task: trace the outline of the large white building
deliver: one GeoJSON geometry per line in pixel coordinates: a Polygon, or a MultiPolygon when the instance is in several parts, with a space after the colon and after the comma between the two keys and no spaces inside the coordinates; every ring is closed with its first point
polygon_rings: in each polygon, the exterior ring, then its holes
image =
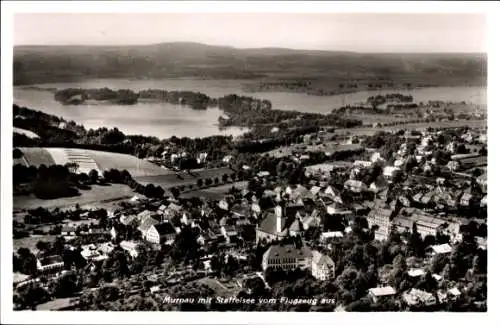
{"type": "Polygon", "coordinates": [[[165,222],[160,224],[152,225],[146,233],[145,237],[147,241],[156,244],[171,243],[175,240],[176,232],[175,228],[169,222],[165,222]]]}
{"type": "Polygon", "coordinates": [[[297,269],[297,268],[310,270],[312,275],[319,280],[326,280],[335,277],[335,265],[331,258],[317,251],[313,251],[305,246],[298,248],[295,245],[290,244],[286,245],[273,245],[263,255],[262,267],[264,271],[270,268],[274,269],[293,270],[297,269]]]}
{"type": "Polygon", "coordinates": [[[375,240],[383,241],[388,239],[390,233],[391,227],[391,220],[392,210],[385,208],[376,208],[371,210],[367,217],[368,225],[370,229],[373,225],[379,227],[375,231],[375,240]]]}

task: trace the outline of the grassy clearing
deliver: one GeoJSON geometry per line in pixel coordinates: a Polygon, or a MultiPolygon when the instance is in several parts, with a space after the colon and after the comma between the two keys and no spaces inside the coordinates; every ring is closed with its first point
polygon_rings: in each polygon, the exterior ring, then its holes
{"type": "Polygon", "coordinates": [[[367,124],[372,125],[375,123],[382,123],[403,122],[409,119],[408,118],[402,117],[398,117],[394,114],[385,115],[383,114],[372,114],[366,113],[368,114],[356,114],[346,115],[346,118],[358,119],[362,120],[363,124],[367,124]]]}
{"type": "Polygon", "coordinates": [[[46,302],[46,303],[41,304],[36,307],[37,310],[45,310],[43,311],[58,310],[71,306],[73,301],[78,298],[72,297],[68,297],[70,298],[61,298],[46,302]]]}
{"type": "Polygon", "coordinates": [[[23,153],[26,161],[28,165],[39,166],[43,164],[47,166],[49,166],[55,164],[55,162],[50,152],[44,148],[19,148],[23,153]]]}
{"type": "Polygon", "coordinates": [[[86,153],[95,160],[97,164],[102,171],[111,169],[126,170],[134,177],[164,175],[169,173],[169,171],[147,161],[139,159],[131,155],[114,153],[102,151],[86,150],[86,153]]]}
{"type": "Polygon", "coordinates": [[[380,131],[388,131],[409,130],[421,128],[426,128],[430,127],[435,128],[444,128],[465,127],[478,128],[487,126],[487,120],[460,120],[458,121],[447,121],[435,122],[413,123],[391,126],[376,128],[371,127],[340,129],[335,130],[335,134],[347,134],[360,136],[363,135],[372,135],[380,131]]]}
{"type": "Polygon", "coordinates": [[[35,254],[39,251],[36,247],[37,242],[41,240],[47,242],[54,242],[57,236],[53,235],[31,235],[33,236],[17,239],[13,239],[13,249],[15,252],[20,248],[25,247],[23,248],[27,248],[33,253],[35,254]]]}
{"type": "Polygon", "coordinates": [[[222,283],[218,280],[213,278],[207,277],[195,281],[199,284],[202,285],[202,284],[206,285],[216,292],[214,296],[227,297],[229,297],[237,294],[239,290],[239,288],[235,282],[233,281],[222,283]]]}
{"type": "Polygon", "coordinates": [[[14,134],[15,133],[23,134],[29,138],[39,138],[39,136],[35,133],[31,131],[15,127],[13,129],[14,134]]]}
{"type": "Polygon", "coordinates": [[[80,190],[81,195],[73,197],[48,200],[39,199],[33,196],[15,196],[13,203],[14,211],[33,209],[38,207],[42,207],[50,209],[57,208],[55,207],[62,208],[74,207],[77,203],[83,208],[103,207],[103,203],[113,203],[113,202],[132,197],[135,193],[127,185],[117,184],[113,184],[108,186],[102,186],[94,185],[91,190],[80,190]]]}
{"type": "MultiPolygon", "coordinates": [[[[73,152],[79,153],[84,156],[88,156],[95,161],[101,171],[112,169],[124,170],[128,170],[133,177],[164,175],[171,172],[152,163],[138,158],[131,155],[102,151],[79,149],[72,149],[73,152]]],[[[70,162],[65,152],[64,148],[44,148],[25,147],[19,148],[23,153],[29,165],[39,166],[42,164],[49,166],[57,163],[63,165],[70,162]]]]}
{"type": "Polygon", "coordinates": [[[218,200],[223,199],[225,195],[233,186],[238,189],[243,189],[247,187],[248,181],[240,181],[242,182],[237,182],[223,185],[215,187],[206,188],[188,192],[181,195],[181,197],[185,198],[198,197],[203,197],[209,199],[218,200]]]}
{"type": "Polygon", "coordinates": [[[221,182],[223,174],[231,175],[234,171],[227,167],[222,168],[193,170],[189,173],[185,172],[170,172],[170,174],[164,175],[152,176],[136,177],[136,179],[140,184],[146,185],[149,183],[166,188],[183,185],[196,184],[198,179],[205,179],[209,178],[213,179],[217,176],[221,182]]]}

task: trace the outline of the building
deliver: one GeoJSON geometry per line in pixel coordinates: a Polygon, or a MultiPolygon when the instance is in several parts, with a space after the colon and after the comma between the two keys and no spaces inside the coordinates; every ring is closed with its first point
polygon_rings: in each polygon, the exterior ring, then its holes
{"type": "Polygon", "coordinates": [[[67,226],[63,226],[61,230],[61,235],[66,236],[75,236],[76,234],[76,227],[65,225],[67,226]]]}
{"type": "Polygon", "coordinates": [[[399,167],[389,166],[385,166],[383,170],[383,176],[389,181],[391,181],[400,170],[400,168],[399,167]]]}
{"type": "Polygon", "coordinates": [[[289,234],[289,229],[292,224],[296,219],[297,213],[299,207],[285,206],[278,205],[274,207],[274,212],[268,212],[270,211],[264,213],[263,219],[256,229],[256,241],[262,240],[264,239],[268,241],[276,240],[280,240],[289,234]]]}
{"type": "Polygon", "coordinates": [[[439,218],[437,218],[421,213],[413,213],[410,215],[406,215],[400,214],[394,218],[393,223],[396,227],[397,231],[402,232],[408,231],[412,231],[413,225],[414,224],[416,225],[417,231],[424,239],[426,235],[436,236],[439,230],[444,230],[444,226],[448,223],[444,220],[439,218]]]}
{"type": "Polygon", "coordinates": [[[311,268],[311,272],[314,277],[319,280],[324,281],[335,277],[335,265],[333,261],[330,257],[323,254],[317,251],[312,251],[311,268]]]}
{"type": "Polygon", "coordinates": [[[137,250],[138,244],[137,242],[127,241],[121,241],[120,244],[119,244],[122,249],[128,252],[130,256],[134,258],[138,256],[139,255],[139,251],[137,250]]]}
{"type": "Polygon", "coordinates": [[[331,232],[325,232],[321,233],[320,238],[320,242],[326,242],[330,239],[335,238],[341,238],[343,237],[343,233],[339,231],[335,231],[331,232]]]}
{"type": "Polygon", "coordinates": [[[147,216],[142,219],[138,229],[141,233],[144,239],[146,236],[146,235],[150,228],[152,226],[160,223],[160,222],[151,216],[147,216]]]}
{"type": "Polygon", "coordinates": [[[483,193],[487,193],[487,172],[485,172],[476,179],[478,180],[476,180],[481,189],[483,193]]]}
{"type": "Polygon", "coordinates": [[[425,275],[425,273],[424,269],[420,268],[411,268],[413,269],[409,269],[407,273],[408,273],[409,276],[413,278],[417,277],[421,277],[421,276],[425,275]]]}
{"type": "Polygon", "coordinates": [[[176,231],[172,224],[168,222],[164,222],[164,223],[153,225],[150,227],[145,236],[147,241],[155,244],[172,243],[175,239],[176,231]]]}
{"type": "Polygon", "coordinates": [[[368,295],[372,300],[375,304],[376,303],[382,300],[392,297],[396,294],[396,292],[394,288],[390,286],[385,286],[387,287],[380,287],[372,288],[368,290],[368,295]]]}
{"type": "Polygon", "coordinates": [[[89,261],[101,261],[106,259],[109,257],[105,254],[102,254],[93,244],[92,246],[88,245],[88,246],[84,248],[82,246],[83,250],[81,252],[82,257],[86,260],[89,261]]]}
{"type": "Polygon", "coordinates": [[[402,297],[404,301],[408,306],[413,307],[411,306],[421,305],[430,306],[434,305],[438,302],[437,301],[436,297],[432,294],[428,292],[421,290],[413,288],[408,292],[403,293],[402,297]]]}
{"type": "Polygon", "coordinates": [[[259,178],[263,178],[268,177],[270,176],[270,172],[266,171],[261,171],[257,173],[257,175],[259,178]]]}
{"type": "Polygon", "coordinates": [[[375,232],[375,240],[383,241],[388,239],[390,233],[391,227],[391,219],[393,212],[391,209],[385,208],[376,208],[371,210],[367,217],[368,224],[369,228],[376,226],[378,227],[375,232]]]}
{"type": "Polygon", "coordinates": [[[286,245],[273,245],[265,252],[263,256],[262,267],[265,272],[269,268],[273,269],[294,270],[298,268],[305,269],[309,268],[311,264],[312,253],[308,247],[304,246],[297,248],[295,245],[290,244],[286,245]]]}
{"type": "Polygon", "coordinates": [[[344,188],[356,193],[359,193],[365,190],[366,190],[366,185],[362,182],[358,180],[354,180],[350,179],[351,180],[347,180],[344,184],[344,188]]]}
{"type": "Polygon", "coordinates": [[[297,269],[297,268],[310,270],[312,275],[319,280],[326,280],[335,276],[335,265],[331,258],[317,251],[311,251],[307,246],[298,247],[292,244],[285,245],[272,245],[263,255],[262,267],[264,271],[270,268],[274,269],[293,270],[297,269]]]}
{"type": "Polygon", "coordinates": [[[51,255],[53,256],[49,256],[38,258],[37,261],[37,270],[40,272],[51,272],[60,270],[65,267],[64,266],[64,262],[61,256],[59,255],[51,255]]]}
{"type": "Polygon", "coordinates": [[[452,247],[448,244],[442,244],[440,245],[434,245],[429,247],[428,251],[431,256],[440,255],[446,255],[451,253],[452,251],[452,247]]]}

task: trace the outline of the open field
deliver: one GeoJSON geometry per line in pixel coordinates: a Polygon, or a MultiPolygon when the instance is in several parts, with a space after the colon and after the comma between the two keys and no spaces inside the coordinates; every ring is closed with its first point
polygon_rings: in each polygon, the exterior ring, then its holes
{"type": "Polygon", "coordinates": [[[28,137],[29,138],[39,138],[39,136],[35,133],[31,131],[15,127],[13,129],[14,134],[15,133],[22,134],[28,137]]]}
{"type": "Polygon", "coordinates": [[[47,148],[21,147],[20,149],[23,153],[28,165],[40,166],[42,164],[48,165],[59,164],[64,164],[74,162],[72,157],[76,154],[86,157],[90,160],[93,160],[101,172],[109,169],[128,170],[133,177],[163,175],[170,172],[154,164],[130,155],[101,151],[80,149],[58,148],[47,148]]]}
{"type": "Polygon", "coordinates": [[[39,251],[36,247],[37,242],[41,240],[47,242],[51,242],[55,241],[56,237],[55,235],[31,235],[30,237],[26,237],[18,239],[13,239],[13,250],[16,251],[20,248],[25,247],[23,248],[27,248],[33,253],[35,254],[39,251]]]}
{"type": "Polygon", "coordinates": [[[380,131],[387,131],[408,130],[431,127],[434,128],[445,128],[466,127],[479,128],[487,126],[487,120],[460,120],[458,121],[446,121],[436,122],[414,123],[404,124],[392,126],[385,126],[380,128],[366,127],[357,128],[339,129],[335,130],[335,134],[347,134],[360,136],[363,135],[372,135],[380,131]]]}
{"type": "Polygon", "coordinates": [[[73,300],[78,299],[74,297],[69,297],[67,298],[61,298],[55,299],[39,305],[35,308],[38,310],[48,311],[55,310],[60,310],[60,309],[68,307],[72,305],[73,300]]]}
{"type": "Polygon", "coordinates": [[[365,114],[346,114],[345,117],[351,119],[358,119],[362,121],[364,126],[365,125],[372,125],[375,123],[381,123],[404,122],[408,119],[404,117],[399,117],[394,114],[371,114],[367,113],[365,114]]]}
{"type": "Polygon", "coordinates": [[[206,285],[215,291],[215,296],[224,297],[229,297],[237,294],[240,289],[234,281],[231,281],[223,283],[219,280],[214,278],[209,277],[205,277],[195,281],[200,285],[202,284],[206,285]]]}
{"type": "Polygon", "coordinates": [[[247,181],[240,181],[242,182],[237,182],[223,185],[215,187],[211,187],[192,191],[188,192],[182,194],[181,197],[185,198],[198,197],[203,197],[208,199],[217,200],[224,198],[225,195],[233,186],[238,189],[245,189],[248,183],[247,181]]]}
{"type": "Polygon", "coordinates": [[[13,206],[14,210],[32,209],[38,207],[51,208],[61,208],[72,207],[78,203],[82,208],[88,208],[103,207],[103,203],[109,203],[132,197],[135,193],[127,185],[117,184],[113,184],[108,186],[102,186],[94,185],[91,190],[80,190],[81,195],[73,197],[48,200],[39,199],[33,196],[14,196],[13,206]]]}
{"type": "Polygon", "coordinates": [[[50,152],[43,148],[38,148],[32,147],[34,148],[18,148],[23,152],[23,156],[27,165],[32,166],[39,166],[43,164],[47,166],[54,165],[55,161],[50,152]]]}
{"type": "Polygon", "coordinates": [[[177,172],[165,171],[169,174],[165,174],[156,176],[146,176],[136,177],[136,179],[140,184],[146,185],[149,183],[166,188],[183,185],[196,184],[198,179],[204,179],[211,178],[212,180],[216,177],[218,177],[220,182],[224,174],[230,175],[234,173],[233,169],[227,167],[221,168],[205,169],[193,170],[189,173],[185,172],[177,172]]]}

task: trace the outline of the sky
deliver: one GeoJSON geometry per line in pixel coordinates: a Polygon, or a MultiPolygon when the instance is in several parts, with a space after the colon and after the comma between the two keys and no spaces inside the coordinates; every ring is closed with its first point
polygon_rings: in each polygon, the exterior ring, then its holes
{"type": "Polygon", "coordinates": [[[254,13],[222,14],[206,13],[116,14],[41,14],[23,14],[14,15],[14,45],[129,45],[150,44],[166,42],[195,42],[213,45],[221,45],[245,48],[278,47],[298,49],[366,52],[486,52],[486,17],[478,14],[340,14],[284,13],[276,14],[254,13]]]}

